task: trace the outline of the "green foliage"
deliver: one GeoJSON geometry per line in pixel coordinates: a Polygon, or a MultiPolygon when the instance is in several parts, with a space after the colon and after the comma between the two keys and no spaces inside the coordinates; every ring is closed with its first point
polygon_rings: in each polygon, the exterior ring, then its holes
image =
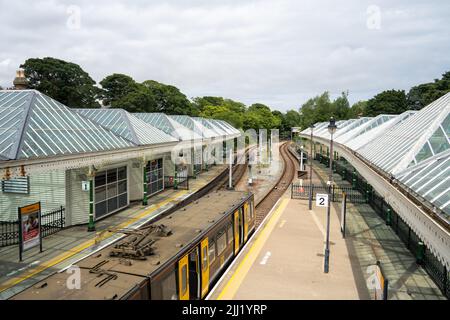
{"type": "Polygon", "coordinates": [[[373,117],[382,114],[400,114],[407,110],[407,103],[405,91],[401,90],[387,90],[389,91],[384,91],[378,94],[373,98],[368,100],[367,103],[364,115],[373,117]]]}
{"type": "Polygon", "coordinates": [[[132,77],[122,74],[117,74],[115,73],[104,78],[100,83],[103,90],[102,94],[103,100],[103,105],[109,105],[119,100],[124,98],[127,94],[133,93],[139,90],[138,85],[132,77]]]}
{"type": "Polygon", "coordinates": [[[365,114],[367,106],[367,101],[359,101],[352,105],[352,106],[350,109],[349,114],[349,118],[357,118],[362,116],[365,114]]]}
{"type": "Polygon", "coordinates": [[[282,121],[279,117],[273,114],[268,106],[258,103],[252,104],[244,114],[243,123],[243,130],[252,129],[256,130],[261,128],[268,129],[275,129],[280,127],[282,121]]]}
{"type": "Polygon", "coordinates": [[[301,118],[300,125],[302,128],[306,128],[315,123],[320,122],[329,121],[330,118],[333,117],[337,120],[346,119],[349,117],[351,109],[350,108],[348,98],[348,93],[344,92],[337,98],[332,102],[328,92],[324,92],[324,93],[320,95],[310,99],[304,104],[302,106],[300,110],[300,114],[301,118]]]}
{"type": "Polygon", "coordinates": [[[232,125],[237,128],[242,128],[243,124],[243,115],[234,111],[230,110],[229,106],[223,105],[217,106],[209,105],[204,107],[202,112],[200,114],[201,117],[208,118],[218,119],[226,121],[232,125]]]}
{"type": "Polygon", "coordinates": [[[187,115],[196,116],[199,114],[199,110],[195,107],[179,89],[174,86],[163,84],[153,80],[147,80],[142,83],[150,92],[153,96],[156,103],[155,108],[157,112],[162,112],[171,115],[187,115]]]}
{"type": "Polygon", "coordinates": [[[438,99],[450,91],[450,72],[447,72],[442,75],[442,79],[435,79],[435,81],[431,83],[427,83],[419,85],[414,87],[409,91],[407,95],[407,99],[408,109],[419,110],[426,106],[432,102],[438,99]]]}
{"type": "Polygon", "coordinates": [[[32,58],[28,59],[19,67],[24,68],[26,76],[28,80],[30,89],[35,89],[68,106],[74,108],[97,108],[101,105],[95,100],[101,91],[95,86],[96,82],[77,64],[49,57],[41,59],[39,58],[32,58]]]}

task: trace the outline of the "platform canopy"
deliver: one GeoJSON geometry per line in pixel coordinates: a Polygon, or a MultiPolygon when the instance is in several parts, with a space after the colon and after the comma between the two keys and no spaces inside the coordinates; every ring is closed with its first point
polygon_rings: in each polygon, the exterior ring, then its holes
{"type": "Polygon", "coordinates": [[[171,115],[170,118],[176,121],[182,125],[188,128],[205,139],[207,139],[211,138],[215,136],[214,132],[209,129],[206,127],[200,122],[189,116],[185,115],[171,115]]]}
{"type": "Polygon", "coordinates": [[[226,131],[209,119],[198,117],[194,117],[195,120],[201,122],[203,126],[204,126],[211,130],[214,134],[216,138],[220,137],[224,137],[228,135],[228,134],[226,131]]]}
{"type": "Polygon", "coordinates": [[[423,163],[398,175],[398,180],[416,193],[423,197],[442,210],[448,215],[450,215],[450,152],[447,151],[427,161],[423,161],[423,163]]]}
{"type": "MultiPolygon", "coordinates": [[[[387,130],[407,119],[407,118],[416,112],[409,110],[399,115],[380,115],[374,118],[354,133],[348,136],[344,143],[345,145],[354,150],[357,150],[369,143],[381,135],[387,130]]],[[[344,139],[342,136],[340,139],[344,139]]]]}
{"type": "MultiPolygon", "coordinates": [[[[394,178],[417,195],[449,215],[446,219],[450,217],[450,92],[419,111],[409,110],[399,115],[380,115],[374,118],[365,118],[337,121],[338,128],[335,135],[335,141],[353,150],[370,163],[394,178]]],[[[329,133],[327,133],[327,121],[315,125],[320,130],[314,131],[314,136],[329,139],[329,133]]],[[[302,132],[305,136],[310,134],[309,128],[302,132]]]]}
{"type": "Polygon", "coordinates": [[[226,121],[222,120],[217,120],[217,121],[230,131],[233,134],[238,134],[238,136],[241,132],[226,121]]]}
{"type": "Polygon", "coordinates": [[[107,128],[118,135],[127,139],[138,145],[148,145],[166,143],[177,142],[178,140],[161,130],[149,124],[130,113],[122,109],[110,108],[112,109],[75,109],[78,113],[107,128]]]}
{"type": "Polygon", "coordinates": [[[0,95],[0,155],[2,159],[15,160],[32,158],[95,152],[131,147],[135,147],[134,143],[120,136],[88,119],[53,99],[35,90],[1,90],[0,95]]]}
{"type": "Polygon", "coordinates": [[[450,120],[449,116],[450,110],[450,92],[412,115],[398,125],[394,126],[388,130],[382,135],[365,146],[358,151],[361,155],[380,168],[385,171],[394,174],[398,174],[408,168],[416,165],[425,160],[440,154],[450,148],[450,120]]]}
{"type": "Polygon", "coordinates": [[[133,115],[147,123],[157,128],[174,137],[179,140],[185,141],[192,140],[201,140],[202,136],[198,135],[193,131],[186,127],[180,124],[176,121],[172,119],[168,115],[161,113],[133,113],[133,115]]]}

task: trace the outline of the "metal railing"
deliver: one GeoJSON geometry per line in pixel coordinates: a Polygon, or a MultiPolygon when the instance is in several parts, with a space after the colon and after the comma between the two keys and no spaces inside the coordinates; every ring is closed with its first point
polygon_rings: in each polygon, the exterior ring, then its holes
{"type": "MultiPolygon", "coordinates": [[[[65,208],[61,206],[59,209],[53,210],[49,212],[43,213],[41,216],[41,230],[43,238],[53,234],[61,230],[65,227],[65,208]]],[[[6,247],[4,246],[14,245],[19,243],[19,221],[0,221],[0,247],[6,247]]]]}

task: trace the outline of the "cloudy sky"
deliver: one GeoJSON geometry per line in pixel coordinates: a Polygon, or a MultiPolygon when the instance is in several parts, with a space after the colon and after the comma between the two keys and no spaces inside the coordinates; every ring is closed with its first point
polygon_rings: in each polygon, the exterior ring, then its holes
{"type": "Polygon", "coordinates": [[[178,86],[188,97],[211,95],[223,96],[248,103],[261,102],[280,110],[298,107],[309,98],[327,90],[334,96],[348,89],[351,102],[368,98],[385,89],[407,89],[416,84],[431,81],[450,69],[450,0],[421,1],[349,0],[344,1],[330,0],[311,1],[293,0],[176,0],[169,1],[143,0],[112,1],[0,0],[0,86],[10,86],[16,69],[26,58],[51,56],[77,63],[97,81],[112,73],[125,73],[140,81],[151,79],[178,86]]]}

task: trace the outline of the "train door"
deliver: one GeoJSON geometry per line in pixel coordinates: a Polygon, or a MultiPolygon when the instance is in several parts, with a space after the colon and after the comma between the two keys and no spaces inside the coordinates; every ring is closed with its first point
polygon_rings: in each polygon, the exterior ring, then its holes
{"type": "Polygon", "coordinates": [[[186,255],[178,261],[178,279],[179,279],[178,283],[179,299],[182,300],[189,300],[189,257],[190,256],[186,255]]]}
{"type": "Polygon", "coordinates": [[[240,239],[239,216],[239,211],[236,211],[234,214],[234,253],[237,254],[239,250],[240,246],[240,239]]]}
{"type": "Polygon", "coordinates": [[[244,205],[244,238],[244,242],[246,242],[248,237],[249,218],[249,207],[247,201],[244,205]]]}
{"type": "Polygon", "coordinates": [[[200,297],[201,288],[200,267],[199,249],[197,247],[189,253],[189,293],[190,299],[199,299],[200,297]]]}
{"type": "Polygon", "coordinates": [[[208,238],[207,238],[202,241],[200,246],[201,254],[201,298],[204,298],[208,292],[209,288],[209,253],[208,255],[209,249],[208,242],[208,238]]]}

